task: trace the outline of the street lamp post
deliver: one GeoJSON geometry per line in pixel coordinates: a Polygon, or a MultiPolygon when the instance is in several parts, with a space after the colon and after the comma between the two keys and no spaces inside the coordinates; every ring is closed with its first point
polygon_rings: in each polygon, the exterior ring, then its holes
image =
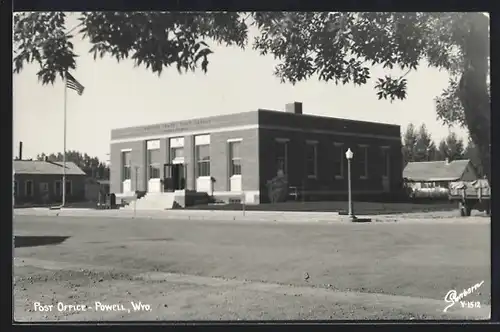
{"type": "Polygon", "coordinates": [[[134,208],[134,215],[133,213],[134,219],[136,216],[136,207],[138,196],[137,191],[138,193],[138,182],[139,166],[136,166],[134,167],[135,171],[135,191],[134,208]]]}
{"type": "Polygon", "coordinates": [[[134,173],[135,177],[135,190],[137,193],[138,187],[138,182],[139,166],[134,166],[135,174],[134,173]]]}
{"type": "Polygon", "coordinates": [[[354,213],[353,203],[352,196],[351,173],[351,160],[353,159],[353,155],[354,155],[350,148],[346,151],[345,155],[348,162],[348,211],[348,215],[352,222],[356,219],[354,213]]]}

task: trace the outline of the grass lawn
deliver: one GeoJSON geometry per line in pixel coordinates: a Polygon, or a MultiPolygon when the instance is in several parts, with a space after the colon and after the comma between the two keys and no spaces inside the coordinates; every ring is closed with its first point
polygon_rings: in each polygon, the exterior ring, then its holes
{"type": "MultiPolygon", "coordinates": [[[[392,214],[418,212],[441,211],[447,211],[457,209],[456,203],[451,203],[447,201],[412,203],[382,203],[358,201],[354,203],[356,214],[364,214],[368,215],[377,214],[392,214]]],[[[305,211],[328,212],[341,212],[347,209],[348,203],[341,201],[305,202],[298,202],[291,201],[280,203],[267,203],[256,205],[246,205],[244,209],[255,211],[305,211]]],[[[198,205],[186,209],[210,210],[242,210],[242,204],[226,204],[224,205],[198,205]]]]}
{"type": "MultiPolygon", "coordinates": [[[[271,318],[301,319],[295,314],[294,303],[315,307],[315,302],[293,296],[284,298],[295,287],[302,289],[325,289],[341,292],[354,292],[362,294],[384,294],[441,301],[450,289],[462,290],[484,280],[484,284],[476,294],[470,295],[468,299],[490,304],[490,227],[486,224],[417,224],[391,223],[351,224],[260,224],[184,220],[178,221],[82,218],[50,218],[17,216],[14,226],[14,233],[19,236],[35,234],[70,237],[59,245],[15,248],[15,257],[100,266],[109,273],[97,277],[104,283],[91,284],[96,290],[80,293],[81,300],[95,299],[96,294],[107,289],[108,299],[127,291],[128,275],[152,271],[210,278],[214,277],[258,283],[263,286],[254,292],[246,293],[235,285],[224,288],[236,298],[258,295],[263,307],[276,308],[283,306],[282,312],[271,312],[271,318]],[[283,285],[287,287],[277,298],[265,293],[266,285],[283,285]],[[282,301],[271,306],[271,301],[282,301]],[[304,279],[306,271],[311,278],[304,279]]],[[[17,294],[27,297],[49,296],[51,276],[21,285],[17,294]]],[[[306,318],[347,318],[326,309],[328,303],[333,306],[343,301],[337,297],[330,298],[322,293],[314,296],[323,307],[321,316],[316,310],[304,314],[306,318]]],[[[190,319],[209,316],[228,304],[220,297],[196,314],[191,313],[190,319]]],[[[78,287],[88,287],[89,278],[82,276],[65,290],[59,288],[60,299],[73,295],[78,287]]],[[[368,316],[372,309],[360,307],[347,316],[354,319],[368,316]]],[[[252,312],[251,303],[235,301],[240,316],[252,312]]],[[[141,293],[141,288],[134,286],[140,296],[153,301],[158,294],[141,293]]],[[[193,288],[190,296],[202,299],[209,294],[193,288]]],[[[379,306],[389,305],[397,311],[397,306],[381,301],[379,306]]],[[[23,278],[23,270],[18,270],[17,278],[23,278]]],[[[384,313],[384,318],[397,317],[389,313],[384,313]]],[[[144,293],[149,284],[143,281],[144,293]]],[[[174,298],[177,292],[173,289],[170,294],[174,298]]],[[[167,277],[165,287],[169,289],[167,277]]]]}

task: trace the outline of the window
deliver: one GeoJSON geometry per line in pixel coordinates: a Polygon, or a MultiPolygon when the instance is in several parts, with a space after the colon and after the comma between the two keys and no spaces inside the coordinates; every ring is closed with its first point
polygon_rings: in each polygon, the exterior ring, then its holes
{"type": "Polygon", "coordinates": [[[282,139],[278,138],[275,143],[276,159],[276,170],[277,172],[281,170],[284,174],[288,174],[288,139],[282,139]]]}
{"type": "Polygon", "coordinates": [[[344,159],[345,157],[344,152],[343,143],[334,143],[333,150],[333,169],[334,175],[336,179],[342,179],[344,176],[344,159]]]}
{"type": "Polygon", "coordinates": [[[33,197],[33,181],[29,180],[28,179],[25,183],[25,196],[31,197],[32,195],[33,197]]]}
{"type": "Polygon", "coordinates": [[[149,168],[148,173],[148,178],[151,179],[159,179],[160,177],[160,149],[152,149],[147,151],[147,163],[149,168]]]}
{"type": "Polygon", "coordinates": [[[42,183],[40,183],[40,191],[43,193],[45,193],[49,191],[49,188],[48,183],[44,182],[42,183]]]}
{"type": "MultiPolygon", "coordinates": [[[[360,168],[360,179],[364,179],[368,178],[368,146],[366,145],[359,145],[359,156],[360,164],[359,162],[360,168]]],[[[355,154],[354,159],[356,159],[356,155],[355,154]]]]}
{"type": "Polygon", "coordinates": [[[66,181],[66,185],[65,192],[66,190],[66,195],[71,195],[72,193],[72,182],[70,181],[66,181]]]}
{"type": "Polygon", "coordinates": [[[122,154],[122,181],[129,180],[131,179],[131,151],[123,151],[122,154]]]}
{"type": "Polygon", "coordinates": [[[389,177],[390,171],[390,151],[389,147],[382,147],[382,176],[385,177],[389,177]]]}
{"type": "Polygon", "coordinates": [[[308,141],[306,145],[306,172],[308,178],[316,178],[317,176],[317,142],[313,141],[308,141]]]}
{"type": "Polygon", "coordinates": [[[14,181],[13,186],[13,191],[14,197],[17,197],[19,192],[18,186],[18,182],[16,181],[14,181]]]}
{"type": "Polygon", "coordinates": [[[170,157],[171,161],[174,161],[175,159],[184,158],[184,148],[182,147],[172,147],[170,151],[170,157]]]}
{"type": "Polygon", "coordinates": [[[241,158],[240,151],[241,141],[230,141],[229,144],[229,148],[230,170],[230,176],[240,175],[242,174],[241,167],[241,158]]]}
{"type": "Polygon", "coordinates": [[[197,177],[206,177],[210,176],[210,145],[197,145],[195,151],[197,164],[196,165],[197,177]]]}
{"type": "Polygon", "coordinates": [[[54,190],[56,197],[58,197],[62,196],[62,181],[56,181],[55,184],[54,190]]]}

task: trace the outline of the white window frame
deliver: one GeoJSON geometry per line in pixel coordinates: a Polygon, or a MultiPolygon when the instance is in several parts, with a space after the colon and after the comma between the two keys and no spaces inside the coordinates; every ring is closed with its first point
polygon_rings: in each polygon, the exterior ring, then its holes
{"type": "Polygon", "coordinates": [[[180,136],[182,137],[171,137],[169,140],[169,148],[184,148],[185,144],[184,139],[184,137],[180,136]]]}
{"type": "Polygon", "coordinates": [[[161,178],[161,162],[156,162],[152,163],[150,159],[150,151],[158,151],[158,152],[161,158],[160,145],[160,140],[150,140],[146,142],[147,148],[147,156],[146,154],[147,168],[148,166],[147,173],[148,181],[154,179],[152,180],[157,180],[161,178]],[[158,177],[151,177],[151,168],[154,167],[158,169],[158,177]]]}
{"type": "Polygon", "coordinates": [[[184,146],[178,146],[176,147],[170,147],[169,158],[171,163],[176,164],[183,164],[185,160],[185,150],[184,146]],[[182,150],[183,152],[183,156],[181,157],[174,157],[174,153],[172,153],[176,150],[182,150]]]}
{"type": "Polygon", "coordinates": [[[208,148],[210,152],[210,145],[209,143],[207,144],[199,144],[195,145],[195,162],[196,168],[195,170],[196,178],[211,178],[211,157],[209,152],[209,159],[207,160],[200,160],[198,148],[204,146],[208,147],[208,148]],[[199,174],[200,163],[208,163],[208,175],[201,176],[197,175],[199,174]]]}
{"type": "Polygon", "coordinates": [[[391,169],[389,161],[390,161],[390,155],[387,154],[390,152],[390,147],[388,146],[381,146],[382,154],[383,154],[383,158],[385,158],[384,162],[386,167],[386,168],[384,171],[385,174],[382,174],[382,177],[385,178],[389,178],[390,176],[390,169],[391,169]],[[388,157],[389,155],[389,159],[388,157]]]}
{"type": "Polygon", "coordinates": [[[335,179],[343,179],[344,177],[344,161],[345,155],[343,150],[344,144],[345,143],[339,142],[334,142],[333,144],[335,148],[339,148],[340,150],[340,175],[336,173],[336,170],[333,171],[335,172],[334,175],[335,179]]]}
{"type": "Polygon", "coordinates": [[[363,168],[364,173],[360,175],[360,179],[363,180],[369,179],[368,178],[369,174],[368,173],[368,162],[369,162],[368,158],[369,154],[368,153],[369,149],[369,145],[363,144],[359,144],[358,147],[364,151],[364,164],[363,162],[364,170],[363,168]]]}
{"type": "Polygon", "coordinates": [[[210,141],[211,137],[210,134],[203,134],[199,135],[195,135],[194,138],[195,142],[195,146],[202,145],[210,145],[210,141]]]}
{"type": "MultiPolygon", "coordinates": [[[[130,157],[131,157],[132,149],[122,149],[120,153],[121,153],[121,157],[120,155],[121,160],[120,165],[121,163],[121,174],[122,172],[121,180],[122,182],[125,181],[129,180],[130,181],[132,177],[132,169],[131,164],[125,164],[125,159],[124,157],[125,153],[130,153],[130,157]],[[125,174],[124,169],[127,168],[129,169],[129,178],[125,178],[125,174]]],[[[61,187],[61,193],[62,191],[62,185],[61,187]]]]}
{"type": "Polygon", "coordinates": [[[242,176],[242,172],[243,170],[241,162],[242,158],[241,157],[235,158],[232,156],[231,151],[231,143],[240,143],[244,140],[241,138],[233,138],[227,140],[228,150],[228,159],[229,177],[232,178],[240,177],[242,176]],[[240,174],[232,174],[232,169],[233,161],[235,160],[240,160],[240,174]]]}
{"type": "Polygon", "coordinates": [[[285,175],[288,175],[288,148],[290,139],[286,138],[275,138],[275,142],[279,144],[283,144],[284,146],[285,151],[284,160],[283,171],[285,175]]]}
{"type": "Polygon", "coordinates": [[[155,139],[157,140],[147,140],[146,143],[147,150],[159,150],[160,148],[160,144],[161,144],[159,139],[155,139]]]}
{"type": "Polygon", "coordinates": [[[314,140],[307,140],[306,143],[307,146],[313,146],[314,148],[314,174],[309,174],[309,169],[307,169],[308,162],[307,158],[308,158],[307,152],[306,155],[306,172],[308,172],[307,177],[307,178],[312,179],[317,179],[318,177],[318,141],[314,140]]]}
{"type": "Polygon", "coordinates": [[[186,151],[185,148],[185,141],[183,136],[179,136],[181,137],[173,137],[169,138],[169,162],[173,164],[184,164],[185,162],[186,151]],[[182,149],[183,153],[183,157],[173,157],[173,153],[174,149],[182,149]]]}
{"type": "Polygon", "coordinates": [[[148,169],[147,174],[148,172],[148,180],[157,180],[161,178],[161,162],[156,162],[152,163],[149,156],[149,151],[161,151],[158,149],[150,149],[152,150],[148,150],[148,157],[147,155],[148,163],[148,169]],[[153,167],[157,169],[158,171],[158,177],[152,177],[152,173],[151,170],[153,167]]]}
{"type": "Polygon", "coordinates": [[[24,194],[26,194],[23,196],[29,197],[33,197],[34,195],[34,184],[33,180],[26,180],[25,183],[25,190],[24,194]],[[31,185],[31,193],[32,194],[28,195],[28,190],[27,190],[29,182],[31,185]]]}

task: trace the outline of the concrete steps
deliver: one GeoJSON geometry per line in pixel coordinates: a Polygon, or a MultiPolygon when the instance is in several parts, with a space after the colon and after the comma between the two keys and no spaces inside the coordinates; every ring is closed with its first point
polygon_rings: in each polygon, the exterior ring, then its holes
{"type": "Polygon", "coordinates": [[[134,202],[132,202],[123,208],[123,210],[161,210],[172,209],[174,206],[175,198],[176,194],[169,192],[167,193],[149,193],[134,202]]]}

